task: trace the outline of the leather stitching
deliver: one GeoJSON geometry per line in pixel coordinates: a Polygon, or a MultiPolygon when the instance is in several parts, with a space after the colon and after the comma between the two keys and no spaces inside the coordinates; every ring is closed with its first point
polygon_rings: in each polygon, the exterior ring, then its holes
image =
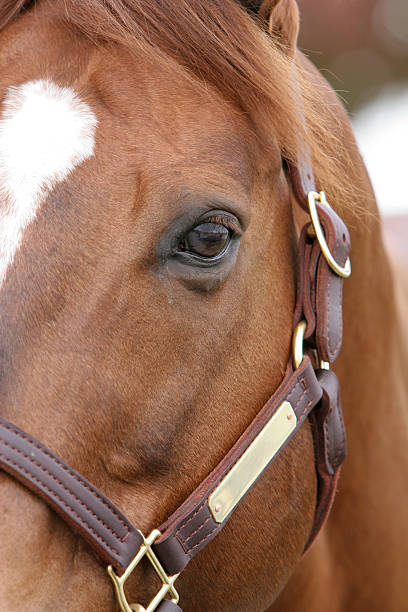
{"type": "MultiPolygon", "coordinates": [[[[332,349],[332,353],[333,359],[335,359],[342,342],[343,325],[342,318],[342,299],[343,283],[343,279],[339,278],[337,279],[340,284],[337,316],[338,318],[338,340],[334,350],[332,349]]],[[[343,266],[347,260],[347,247],[345,255],[341,258],[342,252],[342,247],[341,242],[339,237],[335,243],[333,251],[336,259],[342,261],[344,258],[343,266]]],[[[331,347],[331,331],[330,327],[327,327],[327,335],[330,349],[331,347]]],[[[341,219],[339,219],[342,227],[344,225],[341,219]]],[[[341,226],[337,235],[342,232],[341,226]]],[[[329,283],[329,295],[330,293],[330,281],[329,283]]]]}
{"type": "Polygon", "coordinates": [[[200,511],[204,506],[206,502],[206,500],[205,499],[191,516],[186,518],[179,526],[175,533],[176,533],[176,535],[180,533],[180,532],[187,524],[193,520],[193,519],[200,511]]]}
{"type": "Polygon", "coordinates": [[[325,437],[324,444],[324,449],[325,457],[327,465],[330,465],[333,469],[333,465],[330,459],[329,454],[330,441],[329,428],[329,420],[330,414],[332,411],[332,407],[329,408],[328,414],[324,421],[323,425],[325,437]]]}
{"type": "MultiPolygon", "coordinates": [[[[179,526],[175,532],[175,535],[180,542],[184,549],[188,542],[188,541],[202,529],[205,524],[212,518],[208,516],[200,526],[192,533],[184,538],[181,532],[197,515],[205,505],[207,500],[204,500],[190,517],[187,517],[179,526]]],[[[292,396],[296,393],[296,389],[301,385],[304,389],[294,405],[294,411],[297,408],[310,391],[306,383],[305,377],[303,377],[297,381],[288,395],[288,401],[291,401],[292,396]]],[[[218,524],[209,533],[194,546],[191,548],[187,548],[186,552],[189,553],[201,544],[206,539],[218,528],[218,524]]],[[[309,408],[313,403],[313,400],[310,400],[305,407],[298,419],[301,420],[307,412],[309,408]]]]}
{"type": "Polygon", "coordinates": [[[211,518],[209,515],[204,521],[204,522],[200,524],[200,526],[185,539],[183,541],[184,544],[187,544],[187,542],[203,528],[208,522],[211,518]]]}
{"type": "MultiPolygon", "coordinates": [[[[54,496],[62,505],[73,513],[81,524],[88,530],[110,550],[118,556],[120,552],[115,549],[101,536],[68,504],[54,491],[44,484],[40,479],[36,478],[33,474],[4,454],[0,454],[0,457],[7,463],[14,466],[29,476],[29,479],[37,483],[51,494],[51,498],[54,496]]],[[[10,448],[22,454],[30,461],[34,463],[30,458],[20,451],[7,443],[3,441],[4,444],[10,448]]],[[[98,522],[102,522],[98,517],[97,518],[98,522]]],[[[43,468],[39,466],[41,470],[43,468]]]]}
{"type": "MultiPolygon", "coordinates": [[[[304,377],[303,377],[299,380],[298,380],[288,395],[288,402],[300,384],[304,387],[304,389],[294,405],[294,411],[310,392],[309,388],[304,377]]],[[[202,528],[212,517],[207,517],[203,523],[190,535],[186,538],[178,538],[183,546],[195,535],[199,532],[202,528]]],[[[205,504],[205,502],[199,506],[192,516],[182,523],[176,532],[177,535],[181,535],[180,533],[181,529],[185,526],[198,514],[205,504]]],[[[192,548],[188,548],[186,552],[190,552],[202,544],[219,526],[217,525],[194,546],[192,548]]],[[[306,405],[300,416],[298,417],[299,421],[304,417],[310,407],[313,403],[313,400],[309,400],[306,405]]]]}
{"type": "MultiPolygon", "coordinates": [[[[346,436],[344,420],[343,418],[341,409],[340,408],[339,420],[340,420],[342,435],[341,445],[339,445],[339,447],[334,458],[334,464],[333,464],[336,468],[336,470],[339,466],[341,462],[339,464],[338,459],[340,458],[344,451],[346,447],[346,436]]],[[[339,403],[340,405],[340,401],[339,399],[339,403]]]]}
{"type": "MultiPolygon", "coordinates": [[[[304,389],[302,393],[298,399],[294,407],[294,412],[303,399],[305,395],[309,393],[309,388],[308,388],[304,377],[303,376],[296,384],[288,396],[288,400],[291,404],[291,400],[289,399],[295,391],[298,386],[301,385],[305,388],[304,389]]],[[[298,419],[299,420],[304,416],[308,408],[313,402],[314,401],[309,401],[304,409],[298,419]]]]}
{"type": "MultiPolygon", "coordinates": [[[[45,455],[49,457],[66,472],[89,491],[117,518],[121,525],[125,528],[127,532],[120,541],[123,541],[130,532],[130,528],[108,503],[94,490],[85,482],[81,479],[79,475],[74,472],[59,460],[49,451],[44,447],[34,442],[27,436],[13,427],[2,423],[1,427],[13,432],[17,436],[25,440],[32,446],[38,449],[45,455]]],[[[28,459],[33,462],[31,458],[15,447],[16,452],[21,452],[28,459]]],[[[74,498],[76,496],[70,491],[74,498]]],[[[114,534],[119,539],[120,539],[118,535],[114,534]]]]}
{"type": "Polygon", "coordinates": [[[306,414],[308,410],[312,405],[313,404],[313,400],[310,400],[305,407],[299,418],[299,424],[300,422],[300,421],[306,414]]]}
{"type": "Polygon", "coordinates": [[[335,278],[336,282],[340,283],[340,295],[339,304],[337,310],[337,316],[338,330],[337,343],[333,349],[332,342],[332,326],[330,325],[331,301],[331,286],[333,279],[334,275],[329,268],[328,271],[328,279],[327,283],[328,291],[328,299],[326,324],[325,326],[326,330],[326,334],[325,334],[328,339],[328,347],[330,354],[331,359],[335,359],[337,352],[341,345],[342,339],[342,308],[341,304],[342,300],[342,279],[336,276],[335,278]]]}
{"type": "MultiPolygon", "coordinates": [[[[39,463],[19,449],[2,439],[2,444],[21,455],[30,462],[38,467],[43,472],[49,476],[67,492],[83,507],[105,528],[120,542],[123,542],[126,538],[128,534],[127,534],[121,538],[112,530],[112,528],[101,519],[78,497],[58,479],[58,478],[39,463]]],[[[30,475],[32,479],[39,483],[48,490],[53,492],[58,499],[67,507],[70,508],[75,515],[80,516],[76,513],[75,509],[62,499],[56,492],[51,489],[44,483],[30,472],[11,459],[7,459],[18,467],[19,467],[26,473],[30,475]]],[[[8,456],[0,455],[6,458],[8,456]]],[[[92,527],[88,527],[92,530],[92,527]]]]}
{"type": "Polygon", "coordinates": [[[194,546],[186,551],[189,553],[191,552],[198,547],[206,540],[207,540],[210,535],[215,531],[218,529],[219,525],[216,525],[211,531],[194,546]]]}
{"type": "MultiPolygon", "coordinates": [[[[288,400],[291,404],[292,402],[292,400],[290,399],[292,395],[295,391],[298,386],[302,384],[304,387],[305,383],[305,379],[303,378],[302,378],[295,384],[293,388],[288,395],[288,400]]],[[[304,390],[297,402],[295,406],[295,408],[297,407],[301,399],[305,392],[305,390],[304,390]]]]}
{"type": "Polygon", "coordinates": [[[187,543],[192,537],[198,533],[207,522],[211,520],[211,517],[207,517],[203,523],[192,533],[186,538],[183,537],[180,532],[187,524],[191,522],[194,518],[202,509],[205,505],[207,500],[203,501],[193,514],[184,521],[180,525],[175,533],[175,535],[179,541],[186,553],[187,554],[191,553],[195,549],[199,546],[216,530],[221,526],[217,525],[198,542],[197,544],[190,548],[187,543]]]}

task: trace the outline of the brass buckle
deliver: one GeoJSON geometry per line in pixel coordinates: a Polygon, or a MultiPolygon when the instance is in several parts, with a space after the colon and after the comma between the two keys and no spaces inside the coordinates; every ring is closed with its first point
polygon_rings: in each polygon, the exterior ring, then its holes
{"type": "Polygon", "coordinates": [[[329,250],[319,218],[315,202],[316,200],[320,201],[323,205],[330,207],[329,203],[327,201],[325,193],[323,191],[319,193],[311,191],[308,195],[308,202],[309,210],[314,232],[320,246],[322,252],[330,268],[339,276],[343,278],[348,278],[351,273],[351,265],[350,258],[347,258],[344,266],[340,266],[336,261],[329,250]]]}
{"type": "Polygon", "coordinates": [[[178,604],[179,599],[179,595],[174,587],[174,583],[180,574],[179,573],[172,576],[168,576],[157,557],[151,548],[155,540],[161,535],[160,531],[156,529],[146,538],[139,532],[143,539],[143,543],[140,547],[138,552],[125,571],[121,576],[118,576],[111,565],[107,566],[107,571],[112,580],[121,612],[153,612],[166,596],[170,594],[172,603],[178,604]],[[125,582],[144,556],[148,558],[162,583],[162,587],[146,608],[139,604],[129,604],[124,589],[125,582]]]}

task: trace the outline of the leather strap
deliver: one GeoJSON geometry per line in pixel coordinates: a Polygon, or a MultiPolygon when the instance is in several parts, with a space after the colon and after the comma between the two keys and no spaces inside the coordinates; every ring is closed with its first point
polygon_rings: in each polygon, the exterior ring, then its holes
{"type": "Polygon", "coordinates": [[[181,608],[176,604],[169,600],[163,600],[159,605],[157,609],[158,612],[182,612],[181,608]]]}
{"type": "MultiPolygon", "coordinates": [[[[299,242],[298,269],[298,296],[294,316],[294,322],[295,326],[303,317],[307,323],[305,339],[309,348],[317,350],[321,360],[331,363],[337,358],[342,345],[342,297],[343,279],[332,271],[321,251],[318,241],[310,235],[311,225],[306,225],[302,230],[299,242]]],[[[348,231],[343,222],[332,209],[317,203],[316,205],[329,249],[339,264],[344,266],[350,251],[350,240],[348,231]]]]}
{"type": "Polygon", "coordinates": [[[118,573],[122,574],[142,544],[142,536],[126,518],[99,490],[67,464],[39,442],[13,425],[0,418],[0,467],[19,481],[40,497],[53,509],[80,535],[85,539],[96,554],[104,563],[112,565],[118,573]]]}
{"type": "Polygon", "coordinates": [[[305,551],[309,548],[324,525],[333,503],[341,467],[346,455],[346,435],[341,406],[339,385],[337,377],[333,372],[325,370],[319,370],[316,375],[323,392],[322,399],[314,411],[309,414],[314,442],[316,471],[318,479],[318,495],[314,521],[309,539],[305,547],[305,551]]]}
{"type": "MultiPolygon", "coordinates": [[[[0,466],[38,495],[64,519],[75,531],[84,537],[94,551],[104,563],[112,565],[118,574],[122,574],[141,546],[142,540],[140,533],[100,491],[43,445],[16,427],[0,418],[0,466]]],[[[299,429],[312,409],[320,400],[322,392],[309,358],[305,357],[300,367],[294,373],[290,366],[284,380],[278,389],[223,460],[182,505],[159,529],[162,535],[152,547],[168,573],[173,574],[180,572],[195,554],[214,538],[226,523],[230,515],[221,523],[215,523],[208,506],[208,498],[223,477],[241,456],[284,400],[290,401],[298,420],[292,435],[299,429]]]]}
{"type": "Polygon", "coordinates": [[[155,552],[170,574],[179,573],[197,553],[216,536],[226,523],[231,515],[228,515],[222,523],[215,522],[209,509],[208,500],[210,495],[225,475],[242,455],[256,436],[272,416],[284,400],[289,401],[298,419],[296,428],[292,435],[300,428],[314,406],[319,402],[322,393],[309,358],[305,357],[299,369],[294,372],[289,368],[284,380],[278,389],[255,418],[241,437],[224,458],[213,471],[178,509],[159,529],[163,535],[152,545],[155,552]]]}
{"type": "MultiPolygon", "coordinates": [[[[311,275],[311,289],[313,297],[316,324],[314,334],[314,344],[318,352],[320,359],[332,363],[337,357],[340,351],[342,342],[342,297],[343,279],[334,272],[327,263],[315,239],[311,259],[311,265],[316,267],[315,277],[311,275]]],[[[350,250],[350,239],[348,230],[342,220],[331,208],[316,202],[316,206],[321,224],[324,230],[327,245],[336,261],[343,266],[347,260],[350,250]]]]}
{"type": "MultiPolygon", "coordinates": [[[[323,255],[318,242],[311,231],[313,225],[307,224],[302,230],[299,241],[297,287],[297,300],[294,316],[294,327],[304,318],[307,324],[305,334],[305,345],[315,356],[315,361],[332,363],[338,355],[342,344],[342,300],[343,278],[334,273],[323,255]]],[[[323,394],[322,400],[313,412],[309,414],[314,440],[316,473],[318,480],[316,507],[314,521],[309,539],[305,547],[305,551],[310,547],[324,525],[333,504],[342,463],[346,455],[346,438],[340,399],[339,383],[335,374],[327,370],[318,370],[317,375],[323,394]]],[[[316,202],[316,206],[329,250],[340,265],[344,266],[350,251],[350,237],[346,226],[339,216],[329,207],[316,202]]],[[[297,198],[303,196],[302,202],[308,202],[305,190],[314,187],[312,170],[307,171],[307,165],[299,163],[300,171],[291,167],[291,176],[297,198]]]]}

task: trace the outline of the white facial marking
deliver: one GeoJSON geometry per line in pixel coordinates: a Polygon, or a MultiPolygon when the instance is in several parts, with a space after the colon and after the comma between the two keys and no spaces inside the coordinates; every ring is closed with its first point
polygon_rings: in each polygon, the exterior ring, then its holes
{"type": "Polygon", "coordinates": [[[59,86],[48,80],[29,81],[17,87],[10,87],[2,103],[3,110],[0,120],[0,286],[3,284],[8,268],[13,261],[15,254],[21,243],[24,230],[34,219],[41,204],[56,184],[64,180],[79,165],[93,154],[95,129],[97,124],[97,119],[88,105],[80,99],[72,89],[59,86]]]}

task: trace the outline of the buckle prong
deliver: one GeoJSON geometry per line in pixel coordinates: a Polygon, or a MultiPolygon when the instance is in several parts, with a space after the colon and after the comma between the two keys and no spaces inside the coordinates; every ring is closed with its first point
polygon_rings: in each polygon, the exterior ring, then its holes
{"type": "Polygon", "coordinates": [[[139,532],[143,539],[143,542],[134,558],[121,576],[118,576],[111,565],[107,566],[107,571],[112,580],[121,612],[153,612],[169,593],[172,603],[178,604],[179,596],[174,586],[174,583],[180,574],[168,576],[157,557],[151,548],[155,540],[162,534],[156,528],[146,539],[140,531],[139,532]],[[124,589],[125,582],[145,555],[148,558],[161,581],[162,585],[159,591],[146,608],[139,604],[129,604],[124,589]]]}

